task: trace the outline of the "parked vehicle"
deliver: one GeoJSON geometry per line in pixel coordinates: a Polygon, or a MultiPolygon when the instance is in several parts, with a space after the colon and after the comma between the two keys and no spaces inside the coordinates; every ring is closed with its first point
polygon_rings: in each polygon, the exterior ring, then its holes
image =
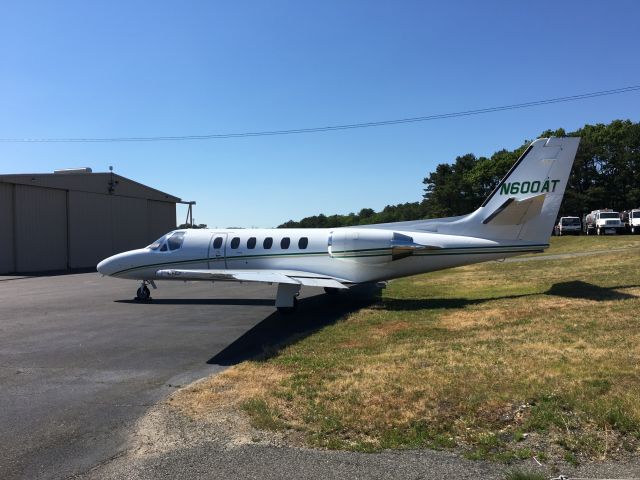
{"type": "Polygon", "coordinates": [[[583,218],[583,229],[585,234],[589,235],[598,234],[596,235],[613,234],[621,232],[624,228],[624,224],[621,222],[619,213],[610,209],[594,210],[583,218]]]}
{"type": "Polygon", "coordinates": [[[556,224],[554,230],[555,235],[559,236],[571,234],[576,235],[580,235],[582,227],[582,225],[579,217],[568,216],[566,217],[561,217],[556,224]]]}
{"type": "Polygon", "coordinates": [[[624,211],[620,213],[620,218],[625,227],[627,231],[633,234],[640,232],[640,209],[631,209],[633,210],[624,211]]]}

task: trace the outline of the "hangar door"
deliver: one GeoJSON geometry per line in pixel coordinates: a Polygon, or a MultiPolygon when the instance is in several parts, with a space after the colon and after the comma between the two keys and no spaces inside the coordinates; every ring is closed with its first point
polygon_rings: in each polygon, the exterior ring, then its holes
{"type": "Polygon", "coordinates": [[[14,270],[14,254],[13,250],[14,240],[13,211],[13,185],[6,183],[0,183],[0,273],[11,272],[14,270]]]}
{"type": "Polygon", "coordinates": [[[66,190],[44,188],[22,185],[15,185],[16,211],[15,219],[16,253],[16,271],[27,272],[67,269],[68,264],[67,253],[67,194],[66,190]]]}

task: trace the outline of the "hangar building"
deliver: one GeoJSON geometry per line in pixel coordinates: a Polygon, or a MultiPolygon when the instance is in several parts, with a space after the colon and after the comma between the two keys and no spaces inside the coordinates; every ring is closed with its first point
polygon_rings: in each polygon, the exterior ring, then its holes
{"type": "Polygon", "coordinates": [[[113,173],[93,173],[88,169],[59,170],[51,174],[22,174],[0,175],[0,273],[19,273],[92,268],[101,260],[115,253],[145,246],[176,227],[176,204],[180,199],[113,173]]]}

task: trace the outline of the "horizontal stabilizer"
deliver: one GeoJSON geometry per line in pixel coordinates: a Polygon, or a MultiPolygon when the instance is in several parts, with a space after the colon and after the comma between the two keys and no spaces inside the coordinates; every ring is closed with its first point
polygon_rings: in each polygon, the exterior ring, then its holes
{"type": "Polygon", "coordinates": [[[170,269],[156,271],[158,276],[169,279],[192,280],[221,281],[256,282],[282,284],[289,284],[344,289],[348,287],[343,284],[341,279],[308,272],[289,270],[238,270],[216,269],[197,269],[192,270],[170,269]]]}
{"type": "Polygon", "coordinates": [[[541,213],[546,194],[542,194],[518,200],[514,198],[509,198],[483,221],[482,224],[501,225],[522,225],[541,213]]]}

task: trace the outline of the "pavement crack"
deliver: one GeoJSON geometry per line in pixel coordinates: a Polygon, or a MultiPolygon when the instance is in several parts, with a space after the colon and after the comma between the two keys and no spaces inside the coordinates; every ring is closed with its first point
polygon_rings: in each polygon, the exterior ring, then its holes
{"type": "Polygon", "coordinates": [[[86,470],[82,472],[78,473],[72,474],[64,478],[64,480],[68,480],[80,478],[103,467],[112,462],[126,455],[130,452],[130,449],[124,449],[109,457],[86,470]]]}

